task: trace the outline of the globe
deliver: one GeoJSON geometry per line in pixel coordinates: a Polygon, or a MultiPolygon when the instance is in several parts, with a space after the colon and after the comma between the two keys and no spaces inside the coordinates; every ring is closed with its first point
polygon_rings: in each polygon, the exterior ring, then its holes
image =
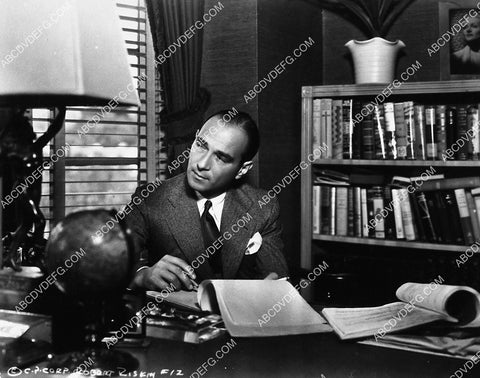
{"type": "Polygon", "coordinates": [[[91,369],[109,370],[117,371],[119,366],[123,367],[128,371],[134,371],[138,366],[138,360],[126,352],[115,350],[106,350],[101,341],[107,334],[108,326],[104,316],[110,306],[120,299],[131,279],[131,268],[132,264],[130,235],[129,231],[118,222],[114,211],[100,210],[74,212],[58,223],[52,230],[45,249],[45,267],[48,274],[46,282],[54,282],[65,295],[66,302],[73,301],[73,308],[78,310],[73,313],[69,308],[72,304],[59,303],[54,309],[52,329],[54,344],[58,349],[70,350],[84,347],[82,351],[56,355],[47,365],[51,368],[68,368],[71,372],[85,361],[95,361],[91,369]]]}
{"type": "Polygon", "coordinates": [[[129,232],[117,222],[114,211],[100,210],[88,210],[70,214],[56,225],[52,230],[46,246],[45,255],[45,266],[48,274],[52,276],[60,290],[72,297],[81,298],[105,298],[122,290],[128,285],[131,278],[131,255],[129,237],[129,232]]]}

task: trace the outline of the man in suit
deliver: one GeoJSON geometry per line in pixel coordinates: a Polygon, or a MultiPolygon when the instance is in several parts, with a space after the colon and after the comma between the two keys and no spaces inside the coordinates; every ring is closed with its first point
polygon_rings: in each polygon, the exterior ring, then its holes
{"type": "Polygon", "coordinates": [[[227,110],[212,115],[199,131],[191,148],[187,171],[163,183],[134,208],[127,218],[132,233],[136,258],[135,274],[132,287],[159,290],[174,285],[176,289],[192,289],[192,279],[199,281],[211,278],[273,278],[287,275],[287,266],[282,252],[281,227],[279,223],[279,205],[275,198],[266,205],[258,206],[266,191],[254,188],[241,180],[253,165],[252,160],[259,148],[259,133],[256,125],[248,114],[240,112],[232,116],[227,110]]]}

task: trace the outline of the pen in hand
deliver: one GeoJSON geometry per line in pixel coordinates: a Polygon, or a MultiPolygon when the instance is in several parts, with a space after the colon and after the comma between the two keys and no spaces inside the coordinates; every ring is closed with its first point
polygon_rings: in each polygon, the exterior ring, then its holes
{"type": "Polygon", "coordinates": [[[193,279],[190,273],[191,272],[184,271],[184,275],[189,279],[192,286],[193,287],[189,290],[197,291],[199,286],[197,282],[193,279]]]}

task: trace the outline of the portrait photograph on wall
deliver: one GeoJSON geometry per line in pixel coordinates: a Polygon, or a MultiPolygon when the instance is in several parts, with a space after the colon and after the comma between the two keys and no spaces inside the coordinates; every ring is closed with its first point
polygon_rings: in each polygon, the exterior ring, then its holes
{"type": "Polygon", "coordinates": [[[439,2],[439,40],[441,67],[440,76],[441,80],[447,80],[476,79],[480,78],[480,9],[477,8],[477,1],[449,1],[439,2]]]}

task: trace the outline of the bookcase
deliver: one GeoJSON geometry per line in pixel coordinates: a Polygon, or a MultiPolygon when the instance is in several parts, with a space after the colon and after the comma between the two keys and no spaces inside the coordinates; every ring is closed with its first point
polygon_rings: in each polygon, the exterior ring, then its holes
{"type": "MultiPolygon", "coordinates": [[[[306,166],[301,175],[301,266],[305,269],[311,269],[323,259],[332,261],[329,269],[330,273],[356,271],[360,275],[374,275],[383,268],[383,284],[389,280],[390,272],[401,270],[405,275],[396,273],[391,288],[405,280],[429,281],[429,279],[441,275],[451,284],[468,284],[478,289],[480,285],[480,263],[476,255],[459,268],[456,259],[467,250],[468,245],[430,242],[422,241],[390,240],[383,238],[314,234],[312,229],[313,183],[319,170],[332,170],[348,174],[372,174],[391,177],[396,175],[409,177],[420,176],[426,169],[433,167],[438,174],[444,174],[446,178],[471,177],[480,176],[480,160],[442,160],[440,156],[436,160],[388,159],[335,159],[322,156],[306,166]],[[371,267],[370,271],[360,271],[365,268],[371,267]]],[[[480,80],[461,80],[457,81],[446,81],[402,83],[400,87],[392,90],[382,103],[412,101],[416,103],[435,105],[464,104],[480,105],[480,80]]],[[[306,86],[302,87],[302,160],[313,153],[314,99],[349,99],[367,103],[374,100],[388,85],[374,85],[346,85],[306,86]]]]}

